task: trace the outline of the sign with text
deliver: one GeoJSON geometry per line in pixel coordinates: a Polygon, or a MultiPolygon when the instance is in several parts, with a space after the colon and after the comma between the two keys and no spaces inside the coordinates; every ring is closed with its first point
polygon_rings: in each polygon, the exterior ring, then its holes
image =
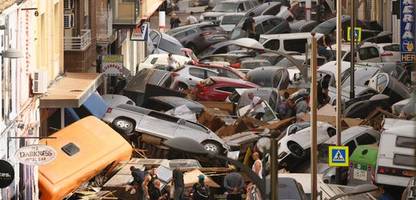
{"type": "Polygon", "coordinates": [[[33,165],[37,166],[40,165],[44,165],[56,159],[56,155],[57,155],[56,151],[52,147],[42,144],[38,144],[34,145],[31,145],[23,147],[18,149],[15,154],[15,158],[21,163],[27,165],[33,165]]]}
{"type": "Polygon", "coordinates": [[[415,32],[416,34],[415,13],[415,0],[400,0],[400,35],[401,55],[401,59],[402,63],[415,63],[416,59],[416,49],[415,47],[416,43],[415,32]]]}
{"type": "Polygon", "coordinates": [[[114,76],[122,75],[123,73],[123,56],[121,55],[105,55],[104,57],[103,55],[102,66],[101,64],[102,68],[101,71],[105,74],[107,75],[114,76]]]}
{"type": "Polygon", "coordinates": [[[149,31],[149,23],[143,23],[142,25],[138,25],[136,28],[131,31],[131,35],[130,40],[133,41],[146,41],[148,37],[149,31]]]}
{"type": "MultiPolygon", "coordinates": [[[[362,36],[362,28],[360,27],[355,27],[354,30],[354,38],[356,43],[357,43],[361,42],[362,36]]],[[[351,27],[348,27],[347,30],[347,41],[351,41],[351,27]]]]}
{"type": "Polygon", "coordinates": [[[348,146],[329,146],[328,162],[329,166],[334,167],[345,167],[349,166],[349,151],[348,146]]]}
{"type": "Polygon", "coordinates": [[[8,162],[4,160],[0,160],[0,188],[5,188],[7,187],[13,182],[15,174],[14,171],[13,166],[8,162]]]}

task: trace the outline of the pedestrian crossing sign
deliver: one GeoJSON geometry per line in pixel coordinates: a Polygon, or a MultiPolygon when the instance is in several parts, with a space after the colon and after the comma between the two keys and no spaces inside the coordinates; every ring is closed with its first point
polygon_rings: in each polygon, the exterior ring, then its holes
{"type": "Polygon", "coordinates": [[[348,146],[329,146],[329,154],[328,161],[329,166],[334,167],[348,167],[349,165],[349,151],[348,146]]]}

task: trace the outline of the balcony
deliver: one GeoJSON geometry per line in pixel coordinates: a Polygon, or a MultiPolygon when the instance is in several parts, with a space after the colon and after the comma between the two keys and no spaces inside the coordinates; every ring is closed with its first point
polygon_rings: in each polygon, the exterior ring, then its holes
{"type": "Polygon", "coordinates": [[[75,36],[77,37],[71,36],[65,36],[64,39],[64,50],[67,51],[83,51],[87,49],[90,46],[91,42],[91,30],[89,29],[81,29],[80,34],[80,36],[75,36]]]}

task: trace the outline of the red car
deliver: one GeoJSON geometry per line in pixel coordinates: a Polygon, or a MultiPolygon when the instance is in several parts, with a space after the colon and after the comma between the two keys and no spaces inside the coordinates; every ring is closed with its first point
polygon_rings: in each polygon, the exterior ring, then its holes
{"type": "Polygon", "coordinates": [[[235,89],[242,88],[255,88],[259,86],[255,84],[244,80],[239,79],[235,79],[223,77],[211,77],[204,80],[197,84],[195,94],[197,100],[202,101],[225,101],[227,97],[235,91],[235,89]]]}

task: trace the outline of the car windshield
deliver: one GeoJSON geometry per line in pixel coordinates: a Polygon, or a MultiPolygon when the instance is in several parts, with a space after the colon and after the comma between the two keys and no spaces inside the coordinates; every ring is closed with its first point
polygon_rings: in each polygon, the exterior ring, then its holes
{"type": "Polygon", "coordinates": [[[174,43],[167,40],[162,39],[159,44],[159,48],[162,49],[162,50],[167,52],[180,54],[181,50],[181,46],[178,45],[174,43]]]}
{"type": "Polygon", "coordinates": [[[226,2],[228,3],[221,3],[216,5],[213,9],[214,12],[234,12],[238,9],[236,9],[238,4],[230,2],[226,2]]]}
{"type": "Polygon", "coordinates": [[[231,24],[235,25],[236,24],[240,21],[243,16],[241,15],[226,15],[228,16],[223,16],[223,18],[221,22],[221,24],[225,25],[227,24],[231,24]]]}

